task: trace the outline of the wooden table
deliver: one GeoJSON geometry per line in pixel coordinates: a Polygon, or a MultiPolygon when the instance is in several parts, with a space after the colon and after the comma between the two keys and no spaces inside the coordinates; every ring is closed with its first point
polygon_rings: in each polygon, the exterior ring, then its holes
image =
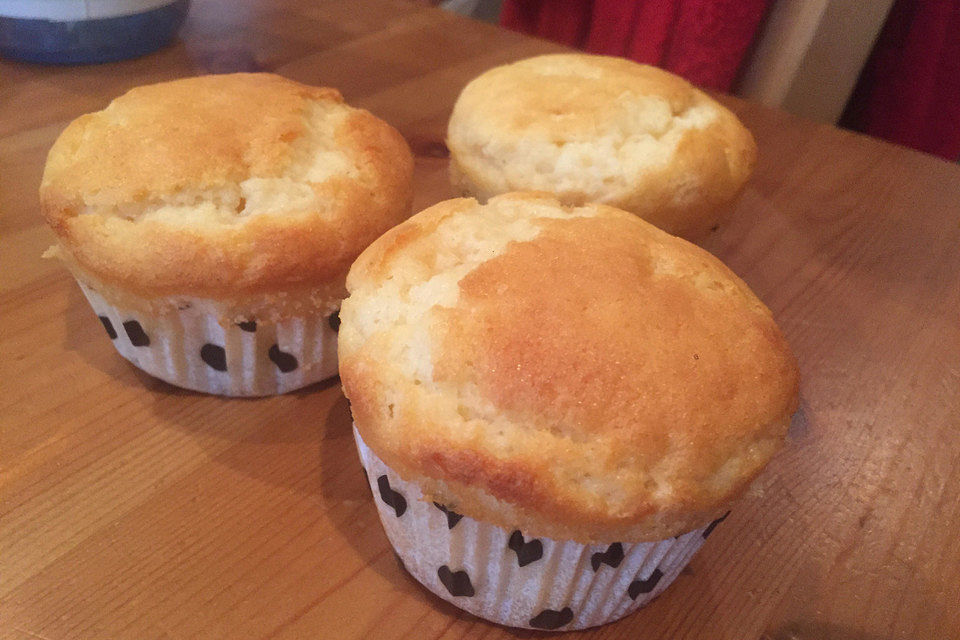
{"type": "MultiPolygon", "coordinates": [[[[58,264],[39,259],[52,237],[39,223],[36,192],[46,151],[67,122],[135,85],[206,72],[271,70],[305,82],[339,86],[351,103],[370,109],[402,130],[418,155],[418,208],[446,197],[444,128],[454,97],[469,78],[494,65],[558,47],[416,5],[384,0],[197,0],[180,43],[140,60],[82,68],[50,68],[0,62],[0,548],[0,638],[461,638],[541,637],[481,622],[430,595],[399,568],[384,537],[354,452],[347,404],[335,382],[277,398],[233,401],[181,391],[140,374],[115,353],[71,278],[58,264]]],[[[620,622],[581,635],[595,638],[880,639],[960,637],[960,304],[960,168],[927,156],[731,100],[760,143],[760,164],[733,220],[704,243],[748,282],[775,314],[800,359],[803,399],[787,446],[672,587],[650,606],[620,622]]]]}

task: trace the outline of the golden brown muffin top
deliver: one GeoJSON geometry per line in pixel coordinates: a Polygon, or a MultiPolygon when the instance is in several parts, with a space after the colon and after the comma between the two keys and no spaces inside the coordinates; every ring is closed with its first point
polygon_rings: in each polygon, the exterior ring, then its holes
{"type": "Polygon", "coordinates": [[[681,78],[657,68],[614,57],[579,54],[558,54],[533,57],[489,70],[471,81],[460,94],[450,119],[447,142],[451,152],[452,179],[459,188],[483,199],[513,190],[540,190],[555,193],[567,204],[606,203],[629,211],[676,235],[698,236],[715,224],[723,210],[733,202],[752,172],[757,150],[751,134],[729,110],[681,78]]]}
{"type": "Polygon", "coordinates": [[[41,188],[42,210],[69,261],[98,281],[145,297],[188,295],[220,298],[319,289],[340,291],[349,264],[369,242],[408,215],[411,198],[412,156],[400,133],[368,112],[348,107],[335,89],[311,87],[270,74],[231,74],[190,78],[132,89],[101,111],[79,117],[66,128],[49,153],[41,188]]]}
{"type": "Polygon", "coordinates": [[[545,193],[500,195],[483,207],[470,199],[449,200],[423,211],[374,242],[353,265],[347,283],[350,294],[341,311],[340,373],[360,434],[377,455],[432,498],[468,516],[550,537],[583,541],[656,540],[701,526],[721,513],[780,448],[797,401],[798,372],[794,358],[769,312],[740,279],[710,254],[623,211],[601,205],[567,208],[545,193]]]}

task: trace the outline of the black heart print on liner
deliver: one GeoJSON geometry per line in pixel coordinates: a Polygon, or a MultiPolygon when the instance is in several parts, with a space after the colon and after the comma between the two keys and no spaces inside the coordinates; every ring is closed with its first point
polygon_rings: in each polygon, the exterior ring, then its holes
{"type": "Polygon", "coordinates": [[[628,594],[630,598],[635,600],[640,595],[650,593],[656,587],[663,575],[663,573],[657,567],[649,577],[644,580],[636,580],[631,583],[628,588],[628,594]]]}
{"type": "Polygon", "coordinates": [[[557,629],[570,623],[573,619],[573,612],[569,607],[565,607],[559,611],[548,609],[543,611],[535,617],[529,621],[529,626],[540,629],[549,630],[557,629]]]}
{"type": "Polygon", "coordinates": [[[618,567],[624,557],[623,549],[621,543],[617,542],[610,545],[606,551],[592,554],[591,559],[591,566],[595,572],[599,570],[601,564],[606,564],[613,568],[618,567]]]}
{"type": "Polygon", "coordinates": [[[523,567],[542,558],[543,552],[542,542],[538,539],[534,539],[529,542],[525,542],[522,534],[519,530],[515,530],[511,535],[507,547],[516,552],[519,566],[523,567]]]}
{"type": "Polygon", "coordinates": [[[437,502],[433,502],[435,507],[446,515],[447,521],[448,529],[453,529],[459,522],[463,518],[462,514],[457,513],[449,509],[445,506],[437,502]]]}
{"type": "Polygon", "coordinates": [[[390,487],[389,479],[385,474],[378,477],[377,483],[380,495],[383,502],[394,509],[396,517],[401,517],[407,509],[407,503],[405,499],[401,494],[390,487]]]}
{"type": "Polygon", "coordinates": [[[240,329],[246,332],[256,332],[257,328],[257,324],[255,320],[250,320],[237,323],[236,324],[240,329]]]}
{"type": "Polygon", "coordinates": [[[111,340],[117,339],[118,335],[109,318],[105,316],[98,316],[107,334],[111,340]]]}
{"type": "Polygon", "coordinates": [[[205,343],[200,350],[200,357],[208,366],[215,370],[223,372],[227,370],[225,349],[223,347],[209,343],[205,343]]]}
{"type": "Polygon", "coordinates": [[[438,570],[438,577],[450,594],[456,597],[474,597],[475,591],[468,575],[465,571],[460,571],[452,572],[447,565],[443,565],[438,570]]]}
{"type": "Polygon", "coordinates": [[[122,325],[127,336],[133,346],[140,347],[149,346],[150,340],[139,322],[135,320],[130,320],[122,323],[122,325]]]}
{"type": "Polygon", "coordinates": [[[268,351],[268,357],[278,368],[281,372],[286,373],[296,370],[298,366],[298,362],[295,356],[289,353],[282,351],[276,343],[268,351]]]}
{"type": "Polygon", "coordinates": [[[728,517],[731,511],[727,511],[724,515],[710,523],[703,533],[703,538],[706,539],[713,531],[716,527],[718,525],[728,517]]]}

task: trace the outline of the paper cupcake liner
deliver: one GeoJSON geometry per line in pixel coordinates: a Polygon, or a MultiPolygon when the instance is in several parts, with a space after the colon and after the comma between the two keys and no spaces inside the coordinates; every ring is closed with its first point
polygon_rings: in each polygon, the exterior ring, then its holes
{"type": "Polygon", "coordinates": [[[113,305],[90,286],[79,284],[119,353],[133,364],[147,373],[176,386],[207,393],[230,396],[261,396],[285,393],[337,375],[337,335],[334,329],[335,322],[326,317],[294,317],[275,323],[266,323],[253,320],[224,326],[211,301],[201,300],[181,304],[179,309],[157,316],[113,305]]]}
{"type": "Polygon", "coordinates": [[[403,480],[368,448],[354,427],[356,444],[387,536],[408,572],[435,595],[483,619],[513,627],[547,630],[570,630],[587,628],[618,620],[654,599],[677,577],[719,521],[670,539],[653,542],[590,544],[531,537],[518,530],[511,531],[458,514],[441,504],[426,501],[417,485],[403,480]]]}

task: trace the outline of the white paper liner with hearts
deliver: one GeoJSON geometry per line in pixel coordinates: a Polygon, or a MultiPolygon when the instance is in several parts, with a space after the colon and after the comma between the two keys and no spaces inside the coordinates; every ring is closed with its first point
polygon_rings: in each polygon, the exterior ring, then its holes
{"type": "Polygon", "coordinates": [[[151,315],[115,306],[89,286],[79,283],[86,297],[103,324],[117,351],[133,364],[147,373],[176,386],[207,393],[229,396],[265,396],[285,393],[337,375],[337,335],[327,317],[294,317],[276,323],[250,322],[222,325],[210,301],[197,299],[177,310],[160,315],[151,315]]]}
{"type": "Polygon", "coordinates": [[[654,599],[678,576],[717,523],[664,541],[640,543],[583,544],[528,536],[456,514],[442,505],[425,501],[416,484],[404,481],[371,451],[354,428],[356,443],[386,535],[409,573],[437,596],[483,619],[513,627],[552,630],[583,629],[618,620],[654,599]]]}

